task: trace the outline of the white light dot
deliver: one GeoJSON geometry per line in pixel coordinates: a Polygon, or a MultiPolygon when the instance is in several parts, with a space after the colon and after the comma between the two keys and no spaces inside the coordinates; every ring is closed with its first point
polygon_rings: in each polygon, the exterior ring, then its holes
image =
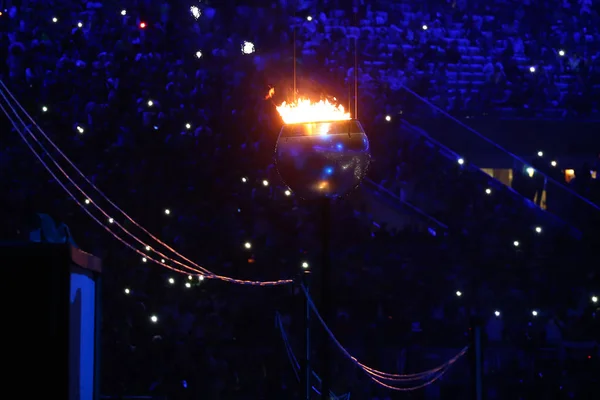
{"type": "Polygon", "coordinates": [[[245,183],[247,182],[247,178],[246,177],[242,177],[241,180],[244,184],[245,183]]]}
{"type": "Polygon", "coordinates": [[[291,195],[291,191],[289,190],[285,190],[284,194],[287,196],[290,196],[291,195]]]}
{"type": "Polygon", "coordinates": [[[537,157],[543,157],[543,153],[544,154],[542,151],[538,151],[537,155],[539,156],[537,157]]]}
{"type": "Polygon", "coordinates": [[[77,25],[79,28],[82,28],[83,24],[80,22],[78,22],[77,25]]]}
{"type": "Polygon", "coordinates": [[[551,165],[552,167],[556,167],[557,166],[557,162],[553,160],[552,162],[551,160],[551,165]]]}
{"type": "Polygon", "coordinates": [[[79,133],[84,133],[84,129],[80,126],[77,126],[76,128],[79,133]]]}
{"type": "Polygon", "coordinates": [[[390,115],[386,115],[385,120],[389,122],[390,120],[391,122],[391,116],[390,115]]]}
{"type": "Polygon", "coordinates": [[[201,15],[201,10],[196,6],[191,6],[190,9],[190,11],[193,17],[197,20],[201,15]]]}
{"type": "Polygon", "coordinates": [[[533,309],[532,314],[533,316],[537,316],[538,315],[538,311],[534,310],[533,309]]]}
{"type": "Polygon", "coordinates": [[[460,158],[457,160],[458,164],[463,165],[464,163],[464,159],[462,158],[460,158]]]}
{"type": "Polygon", "coordinates": [[[148,100],[147,104],[150,108],[151,107],[154,105],[154,102],[151,100],[148,100]]]}
{"type": "Polygon", "coordinates": [[[532,65],[529,69],[531,73],[534,73],[536,70],[537,69],[533,66],[532,65]]]}
{"type": "Polygon", "coordinates": [[[488,187],[485,191],[486,194],[490,195],[492,192],[493,191],[489,188],[488,187]]]}
{"type": "Polygon", "coordinates": [[[422,28],[423,30],[427,30],[428,28],[428,26],[427,25],[423,25],[422,28]]]}
{"type": "Polygon", "coordinates": [[[200,281],[202,281],[206,278],[202,275],[200,275],[199,278],[200,281]]]}
{"type": "Polygon", "coordinates": [[[558,56],[562,56],[561,57],[565,55],[565,51],[563,50],[559,50],[558,54],[560,55],[558,56]]]}
{"type": "Polygon", "coordinates": [[[255,49],[254,44],[250,42],[244,41],[242,45],[242,53],[247,55],[255,52],[255,49]]]}
{"type": "Polygon", "coordinates": [[[244,245],[244,246],[246,249],[250,249],[252,246],[250,242],[246,242],[244,245]]]}
{"type": "Polygon", "coordinates": [[[526,170],[527,174],[531,177],[534,175],[535,171],[535,169],[531,167],[527,167],[526,170]]]}
{"type": "Polygon", "coordinates": [[[307,263],[306,261],[302,263],[302,268],[307,269],[309,266],[308,261],[307,263]]]}
{"type": "Polygon", "coordinates": [[[520,243],[519,241],[514,241],[513,243],[514,247],[519,247],[520,243]]]}
{"type": "Polygon", "coordinates": [[[156,315],[152,315],[150,318],[151,322],[155,323],[158,322],[158,317],[156,315]]]}
{"type": "Polygon", "coordinates": [[[170,209],[165,209],[164,212],[166,215],[170,215],[171,212],[170,209]]]}
{"type": "Polygon", "coordinates": [[[462,292],[460,291],[456,291],[456,296],[460,297],[461,295],[462,297],[462,292]]]}
{"type": "Polygon", "coordinates": [[[202,53],[201,51],[197,51],[195,54],[196,58],[201,58],[203,54],[202,53]]]}
{"type": "Polygon", "coordinates": [[[57,23],[58,22],[58,18],[54,17],[53,16],[52,21],[53,23],[57,23]]]}
{"type": "Polygon", "coordinates": [[[109,217],[108,222],[112,224],[113,222],[114,224],[114,219],[112,218],[110,218],[109,217]]]}
{"type": "Polygon", "coordinates": [[[191,283],[187,282],[185,284],[186,288],[191,288],[191,283]]]}
{"type": "Polygon", "coordinates": [[[122,9],[120,13],[122,16],[126,16],[127,14],[127,10],[123,9],[123,11],[122,9]]]}
{"type": "Polygon", "coordinates": [[[145,257],[143,257],[142,260],[142,262],[146,263],[147,262],[147,258],[145,257]]]}
{"type": "Polygon", "coordinates": [[[145,246],[145,250],[148,251],[152,250],[151,249],[151,247],[149,246],[145,246]]]}
{"type": "Polygon", "coordinates": [[[269,185],[269,182],[267,180],[263,180],[262,183],[264,187],[265,185],[265,187],[269,185]]]}
{"type": "Polygon", "coordinates": [[[43,106],[42,109],[43,112],[47,112],[48,110],[49,109],[45,106],[43,106]]]}
{"type": "Polygon", "coordinates": [[[164,263],[166,262],[165,259],[161,259],[161,263],[165,264],[164,263]]]}
{"type": "Polygon", "coordinates": [[[499,313],[501,312],[496,310],[494,313],[495,316],[498,317],[499,317],[501,313],[499,313]]]}
{"type": "Polygon", "coordinates": [[[190,274],[188,277],[188,280],[192,280],[193,278],[192,274],[191,276],[190,274]]]}
{"type": "Polygon", "coordinates": [[[536,227],[535,228],[536,233],[542,233],[542,228],[538,226],[536,227]]]}
{"type": "Polygon", "coordinates": [[[90,204],[91,201],[89,199],[85,199],[84,203],[85,201],[85,204],[90,204]]]}
{"type": "Polygon", "coordinates": [[[174,284],[175,282],[174,278],[169,278],[168,281],[170,284],[174,284]]]}
{"type": "Polygon", "coordinates": [[[312,21],[313,17],[312,19],[312,16],[308,15],[310,16],[307,16],[307,20],[309,21],[312,21]]]}
{"type": "Polygon", "coordinates": [[[598,298],[597,296],[593,296],[592,295],[591,300],[593,303],[597,303],[598,302],[598,298]]]}
{"type": "Polygon", "coordinates": [[[185,126],[185,128],[189,130],[191,128],[191,124],[190,123],[186,123],[185,126]]]}
{"type": "Polygon", "coordinates": [[[126,288],[124,290],[125,294],[130,294],[130,289],[126,288]]]}

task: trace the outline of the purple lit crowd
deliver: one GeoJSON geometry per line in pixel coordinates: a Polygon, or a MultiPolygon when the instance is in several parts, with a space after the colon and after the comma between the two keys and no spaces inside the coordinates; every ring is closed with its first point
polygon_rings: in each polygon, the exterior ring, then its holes
{"type": "Polygon", "coordinates": [[[598,5],[590,0],[572,1],[477,1],[457,0],[416,2],[411,0],[370,2],[361,0],[356,15],[351,5],[345,9],[328,8],[314,15],[305,12],[306,20],[302,21],[301,36],[305,54],[314,54],[343,81],[353,66],[351,44],[357,37],[360,57],[363,61],[359,71],[361,82],[378,96],[389,95],[387,103],[394,105],[393,94],[405,86],[427,97],[437,106],[458,115],[496,114],[503,116],[533,117],[537,116],[556,117],[560,116],[597,117],[600,86],[600,42],[598,5]]]}
{"type": "MultiPolygon", "coordinates": [[[[451,113],[494,112],[516,115],[524,112],[589,117],[597,111],[597,7],[588,0],[553,2],[541,9],[532,2],[407,2],[376,2],[358,7],[361,63],[361,98],[365,130],[379,133],[371,140],[373,160],[368,183],[344,200],[335,201],[332,214],[333,312],[330,328],[353,355],[370,366],[393,373],[414,373],[440,365],[469,343],[470,318],[476,314],[484,320],[487,399],[582,399],[599,392],[600,282],[597,248],[590,233],[599,217],[587,203],[564,190],[547,200],[548,211],[568,206],[581,212],[565,221],[535,207],[530,187],[513,192],[476,168],[460,163],[406,124],[385,122],[385,113],[394,111],[403,84],[451,113]]],[[[301,201],[282,184],[273,163],[273,151],[281,123],[271,102],[265,100],[267,84],[284,81],[291,70],[293,32],[289,27],[297,24],[299,71],[305,83],[312,67],[333,91],[347,87],[353,60],[346,43],[353,33],[353,10],[338,0],[319,10],[300,0],[295,12],[287,2],[256,1],[245,7],[239,1],[165,2],[145,1],[103,2],[0,0],[0,77],[37,123],[98,187],[133,218],[189,258],[216,273],[241,279],[272,280],[301,277],[304,263],[313,271],[313,294],[318,305],[321,221],[318,205],[301,201]],[[256,53],[242,54],[244,41],[255,44],[256,53]]],[[[29,239],[29,232],[40,224],[34,214],[43,212],[68,225],[77,245],[103,259],[102,394],[110,397],[145,396],[170,399],[298,399],[302,395],[274,319],[279,310],[298,359],[303,355],[304,298],[297,284],[277,287],[242,286],[178,274],[151,264],[118,242],[86,216],[37,162],[4,116],[0,115],[1,210],[0,239],[29,239]]],[[[369,400],[468,398],[471,384],[468,356],[457,362],[441,380],[408,395],[378,388],[335,349],[333,392],[369,400]]],[[[594,201],[598,181],[581,174],[575,192],[594,201]]],[[[116,220],[126,222],[109,204],[88,194],[116,220]]],[[[315,322],[314,360],[319,360],[320,326],[315,322]]]]}

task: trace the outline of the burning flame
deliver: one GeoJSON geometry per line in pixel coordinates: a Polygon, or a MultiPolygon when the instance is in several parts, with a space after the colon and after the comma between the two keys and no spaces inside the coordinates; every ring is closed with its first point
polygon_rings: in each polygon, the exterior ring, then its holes
{"type": "Polygon", "coordinates": [[[336,121],[351,120],[350,113],[347,113],[342,105],[336,105],[331,103],[327,100],[322,100],[318,102],[312,102],[308,99],[300,99],[295,103],[289,104],[285,102],[276,107],[285,124],[291,124],[326,121],[336,121]]]}

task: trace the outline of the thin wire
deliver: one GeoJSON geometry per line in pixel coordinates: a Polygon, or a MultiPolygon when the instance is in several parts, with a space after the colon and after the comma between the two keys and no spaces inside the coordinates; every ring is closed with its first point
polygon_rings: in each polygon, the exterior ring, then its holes
{"type": "Polygon", "coordinates": [[[466,347],[456,356],[454,358],[438,367],[420,373],[410,374],[392,374],[383,372],[369,367],[359,362],[355,357],[351,356],[348,352],[335,337],[332,332],[327,326],[318,312],[312,300],[303,286],[302,287],[303,291],[308,297],[308,301],[310,306],[313,310],[334,342],[342,351],[342,352],[360,367],[382,379],[418,380],[420,377],[430,375],[442,369],[451,362],[453,362],[465,353],[468,347],[466,347]]]}
{"type": "MultiPolygon", "coordinates": [[[[300,365],[293,351],[293,349],[289,341],[288,336],[283,325],[280,314],[277,311],[276,316],[276,320],[279,327],[282,338],[286,346],[286,350],[288,350],[288,357],[291,363],[298,381],[300,381],[299,375],[299,371],[300,365]]],[[[349,394],[338,396],[332,391],[329,392],[332,397],[337,399],[348,398],[349,394]]],[[[319,383],[321,383],[321,380],[314,370],[312,370],[312,375],[316,378],[319,383]]],[[[312,390],[321,395],[316,386],[312,386],[312,390]]]]}
{"type": "MultiPolygon", "coordinates": [[[[22,106],[6,86],[0,79],[1,88],[0,93],[14,113],[24,126],[26,125],[18,115],[18,113],[3,93],[5,91],[10,96],[12,100],[32,123],[42,135],[50,144],[80,176],[112,206],[123,215],[131,222],[149,236],[160,244],[200,270],[205,270],[204,268],[183,256],[167,244],[163,242],[139,224],[113,202],[92,182],[87,177],[45,133],[42,129],[22,106]]],[[[27,130],[34,139],[47,154],[52,158],[50,154],[43,146],[31,131],[26,127],[27,130]]],[[[77,187],[64,171],[60,171],[77,187]]],[[[101,208],[92,201],[91,203],[96,207],[101,208]]],[[[151,250],[155,251],[151,245],[151,250]]]]}
{"type": "MultiPolygon", "coordinates": [[[[26,125],[14,108],[13,109],[2,90],[0,88],[0,94],[14,113],[14,116],[18,119],[25,129],[33,139],[41,148],[43,152],[47,155],[55,166],[67,179],[85,198],[89,199],[89,197],[85,191],[79,186],[74,181],[61,167],[56,160],[45,147],[36,137],[26,125]]],[[[177,264],[196,273],[200,272],[207,275],[215,275],[205,269],[197,270],[181,263],[175,260],[172,260],[160,252],[154,251],[160,256],[171,261],[173,261],[177,264]]],[[[125,232],[129,236],[131,237],[143,246],[148,246],[148,244],[144,242],[131,233],[117,221],[112,218],[114,224],[125,232]]],[[[90,200],[90,201],[108,220],[112,217],[100,207],[90,200]]],[[[3,106],[3,110],[7,116],[6,111],[3,106]]],[[[13,126],[17,129],[14,123],[13,126]]]]}
{"type": "MultiPolygon", "coordinates": [[[[358,36],[356,36],[354,42],[354,118],[358,121],[358,36]]],[[[355,2],[356,5],[354,14],[355,24],[356,29],[358,29],[358,2],[355,2]]]]}
{"type": "MultiPolygon", "coordinates": [[[[175,254],[212,278],[220,279],[226,277],[220,277],[184,256],[154,235],[132,218],[99,189],[69,158],[48,136],[23,107],[6,86],[0,79],[0,84],[13,101],[32,123],[42,135],[50,144],[65,160],[95,191],[128,220],[157,242],[175,254]]],[[[49,156],[69,181],[83,194],[89,198],[69,176],[68,174],[61,169],[47,150],[43,146],[31,131],[26,127],[27,130],[32,137],[49,156]]],[[[19,119],[24,126],[25,124],[4,94],[1,88],[0,93],[8,105],[19,119]]],[[[159,252],[150,245],[150,250],[171,261],[183,266],[183,264],[166,256],[159,252]]],[[[90,200],[93,206],[104,212],[96,203],[90,200]]],[[[143,245],[148,245],[139,240],[132,234],[129,235],[134,238],[143,245]]],[[[128,234],[130,233],[117,222],[115,223],[128,234]]]]}
{"type": "Polygon", "coordinates": [[[294,354],[290,344],[284,331],[282,323],[278,313],[276,319],[279,326],[280,331],[289,360],[292,365],[293,372],[296,377],[298,382],[300,382],[299,370],[300,366],[294,354]]]}
{"type": "MultiPolygon", "coordinates": [[[[14,116],[18,119],[25,129],[42,150],[50,159],[55,166],[67,179],[85,198],[89,199],[88,195],[64,170],[41,142],[37,138],[26,125],[13,107],[11,106],[1,88],[0,91],[0,96],[2,96],[14,113],[14,116]]],[[[156,254],[183,267],[184,268],[196,273],[200,273],[208,277],[214,275],[214,274],[204,268],[198,269],[190,267],[176,260],[173,260],[164,254],[156,250],[153,250],[156,254]]],[[[141,240],[131,233],[117,221],[113,219],[113,224],[122,230],[129,236],[143,246],[148,246],[152,251],[152,249],[148,244],[141,240]]],[[[90,200],[90,203],[100,211],[108,220],[112,217],[100,207],[90,200]]]]}
{"type": "MultiPolygon", "coordinates": [[[[293,94],[294,104],[296,104],[297,98],[297,74],[296,67],[297,69],[296,50],[296,31],[297,29],[296,22],[294,19],[293,34],[293,94]]],[[[294,16],[296,16],[297,4],[295,6],[294,12],[294,16]]]]}
{"type": "MultiPolygon", "coordinates": [[[[114,223],[127,234],[139,243],[150,248],[151,251],[170,261],[207,278],[221,280],[227,282],[245,285],[266,286],[274,286],[292,283],[294,280],[262,281],[241,280],[215,274],[193,262],[189,261],[199,269],[196,269],[171,258],[154,249],[146,243],[135,236],[113,218],[114,223]]],[[[189,260],[152,235],[117,206],[92,183],[48,137],[23,108],[6,87],[1,80],[0,83],[19,107],[29,118],[47,140],[87,182],[111,204],[137,226],[139,227],[166,247],[185,260],[189,260]]],[[[25,124],[4,93],[0,88],[0,94],[4,99],[13,112],[15,117],[19,120],[25,129],[51,160],[59,170],[80,193],[89,199],[89,197],[60,166],[50,153],[25,124]]],[[[23,135],[6,109],[2,105],[2,110],[22,137],[23,135]]],[[[106,218],[110,218],[110,215],[94,202],[90,203],[101,212],[106,218]]],[[[42,163],[56,180],[57,179],[55,174],[49,169],[46,163],[42,163]]],[[[76,199],[77,204],[89,213],[86,208],[76,199]]],[[[147,254],[137,250],[136,251],[143,255],[148,259],[153,259],[147,256],[147,254]]],[[[37,153],[28,143],[28,146],[34,153],[39,158],[37,153]]],[[[71,191],[66,192],[73,198],[71,191]]],[[[159,265],[165,265],[161,261],[159,265]]],[[[61,182],[60,185],[65,188],[61,182]]]]}
{"type": "Polygon", "coordinates": [[[419,380],[434,373],[445,369],[455,362],[463,355],[467,352],[468,347],[463,348],[458,354],[447,362],[436,368],[423,372],[415,374],[406,374],[404,375],[387,373],[373,369],[361,363],[346,350],[337,339],[328,326],[327,326],[317,310],[304,285],[301,285],[303,291],[311,308],[332,340],[338,347],[346,357],[350,359],[354,364],[366,372],[369,377],[379,383],[374,377],[385,380],[400,382],[406,382],[419,380]]]}
{"type": "Polygon", "coordinates": [[[18,128],[16,123],[1,103],[0,104],[0,108],[6,115],[21,138],[29,148],[38,160],[45,168],[54,179],[76,203],[78,205],[97,223],[116,239],[135,252],[141,255],[147,259],[173,271],[183,274],[189,275],[188,272],[175,268],[166,264],[147,255],[140,250],[131,245],[115,233],[106,225],[96,217],[85,207],[81,203],[73,193],[62,183],[51,169],[32,146],[28,140],[18,128]]]}
{"type": "Polygon", "coordinates": [[[296,61],[296,27],[294,23],[293,36],[293,94],[294,104],[296,104],[297,99],[296,95],[297,89],[297,82],[296,61]]]}
{"type": "MultiPolygon", "coordinates": [[[[442,109],[438,107],[407,87],[403,85],[402,88],[433,108],[437,111],[455,122],[472,133],[476,135],[493,146],[509,155],[513,158],[525,165],[530,165],[526,161],[485,136],[461,121],[457,119],[442,109]]],[[[571,189],[565,186],[553,178],[541,171],[535,171],[539,173],[547,180],[557,185],[569,193],[573,195],[599,211],[600,211],[600,206],[592,202],[588,199],[580,195],[571,189]]]]}
{"type": "Polygon", "coordinates": [[[382,386],[388,389],[405,392],[406,391],[412,391],[420,389],[425,387],[433,383],[439,379],[447,372],[448,368],[445,368],[433,378],[417,386],[412,387],[408,388],[403,387],[403,388],[390,385],[383,382],[374,377],[370,376],[372,380],[382,386]]]}

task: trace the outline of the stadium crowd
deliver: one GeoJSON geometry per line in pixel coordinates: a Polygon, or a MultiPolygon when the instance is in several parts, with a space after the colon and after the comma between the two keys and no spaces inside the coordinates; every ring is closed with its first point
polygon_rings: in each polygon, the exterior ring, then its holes
{"type": "MultiPolygon", "coordinates": [[[[368,3],[357,9],[357,17],[351,6],[345,10],[329,10],[303,21],[301,31],[305,54],[315,54],[320,62],[336,72],[340,80],[344,80],[353,64],[350,48],[354,38],[358,38],[359,53],[366,62],[360,69],[361,82],[379,98],[382,92],[395,92],[405,86],[426,96],[436,105],[457,115],[477,115],[493,113],[512,116],[597,117],[600,86],[600,60],[598,56],[600,37],[598,29],[598,5],[589,1],[547,1],[543,2],[499,1],[486,2],[448,1],[430,1],[420,2],[406,0],[402,1],[368,3]]],[[[388,99],[387,104],[397,108],[401,103],[388,99]]]]}
{"type": "MultiPolygon", "coordinates": [[[[386,29],[371,42],[363,41],[361,52],[373,54],[372,67],[362,65],[361,82],[374,82],[361,93],[366,130],[379,132],[372,144],[373,161],[370,176],[401,197],[402,188],[410,187],[419,207],[448,227],[434,226],[428,221],[397,228],[372,219],[368,212],[372,194],[365,188],[346,201],[336,201],[332,217],[335,314],[331,327],[352,354],[368,364],[399,374],[436,367],[468,343],[469,317],[480,314],[486,322],[486,372],[489,398],[580,398],[599,389],[598,304],[592,290],[600,291],[596,251],[584,228],[583,238],[482,173],[447,157],[414,132],[385,121],[384,114],[395,107],[396,86],[377,71],[382,69],[449,111],[501,104],[540,109],[550,106],[575,115],[593,112],[581,108],[595,78],[594,43],[582,34],[597,36],[595,11],[583,12],[562,7],[563,18],[549,13],[548,21],[565,20],[554,30],[535,24],[533,5],[518,6],[518,24],[509,4],[467,6],[460,1],[398,7],[385,3],[358,7],[362,19],[374,18],[370,30],[386,29]],[[440,98],[448,85],[474,99],[468,102],[440,98]],[[564,94],[542,97],[564,76],[572,80],[564,94]],[[404,45],[388,51],[391,34],[404,45]],[[468,62],[484,56],[482,72],[468,62]],[[552,52],[559,44],[569,52],[564,56],[552,52]],[[534,58],[538,73],[527,71],[534,58]],[[504,41],[503,51],[494,50],[499,41],[504,41]]],[[[319,49],[300,58],[305,66],[325,65],[321,75],[343,88],[350,74],[351,54],[336,22],[353,12],[337,7],[291,11],[286,2],[234,7],[236,2],[185,4],[176,2],[160,4],[148,0],[113,3],[24,1],[4,6],[0,20],[0,76],[50,138],[117,204],[183,254],[219,274],[245,279],[281,279],[301,276],[304,261],[318,272],[321,223],[317,206],[300,201],[281,184],[271,157],[281,122],[264,92],[292,57],[290,25],[300,21],[305,26],[296,38],[308,44],[308,33],[331,33],[331,39],[318,42],[319,49]],[[261,48],[256,54],[245,41],[261,48]]],[[[266,288],[198,280],[150,265],[91,222],[33,158],[6,118],[2,117],[2,239],[27,239],[37,220],[24,222],[23,214],[48,213],[69,226],[76,244],[105,260],[102,393],[106,395],[149,395],[171,398],[250,399],[299,398],[301,390],[294,377],[273,318],[280,311],[295,349],[302,350],[303,296],[297,285],[266,288]]],[[[394,398],[395,393],[377,388],[340,356],[336,358],[335,393],[351,392],[354,398],[394,398]]],[[[468,362],[466,357],[441,381],[413,394],[415,398],[466,397],[468,362]]],[[[578,178],[586,195],[597,181],[578,178]]],[[[318,303],[319,283],[315,272],[314,293],[318,303]]],[[[91,198],[109,211],[107,203],[91,198]]]]}

